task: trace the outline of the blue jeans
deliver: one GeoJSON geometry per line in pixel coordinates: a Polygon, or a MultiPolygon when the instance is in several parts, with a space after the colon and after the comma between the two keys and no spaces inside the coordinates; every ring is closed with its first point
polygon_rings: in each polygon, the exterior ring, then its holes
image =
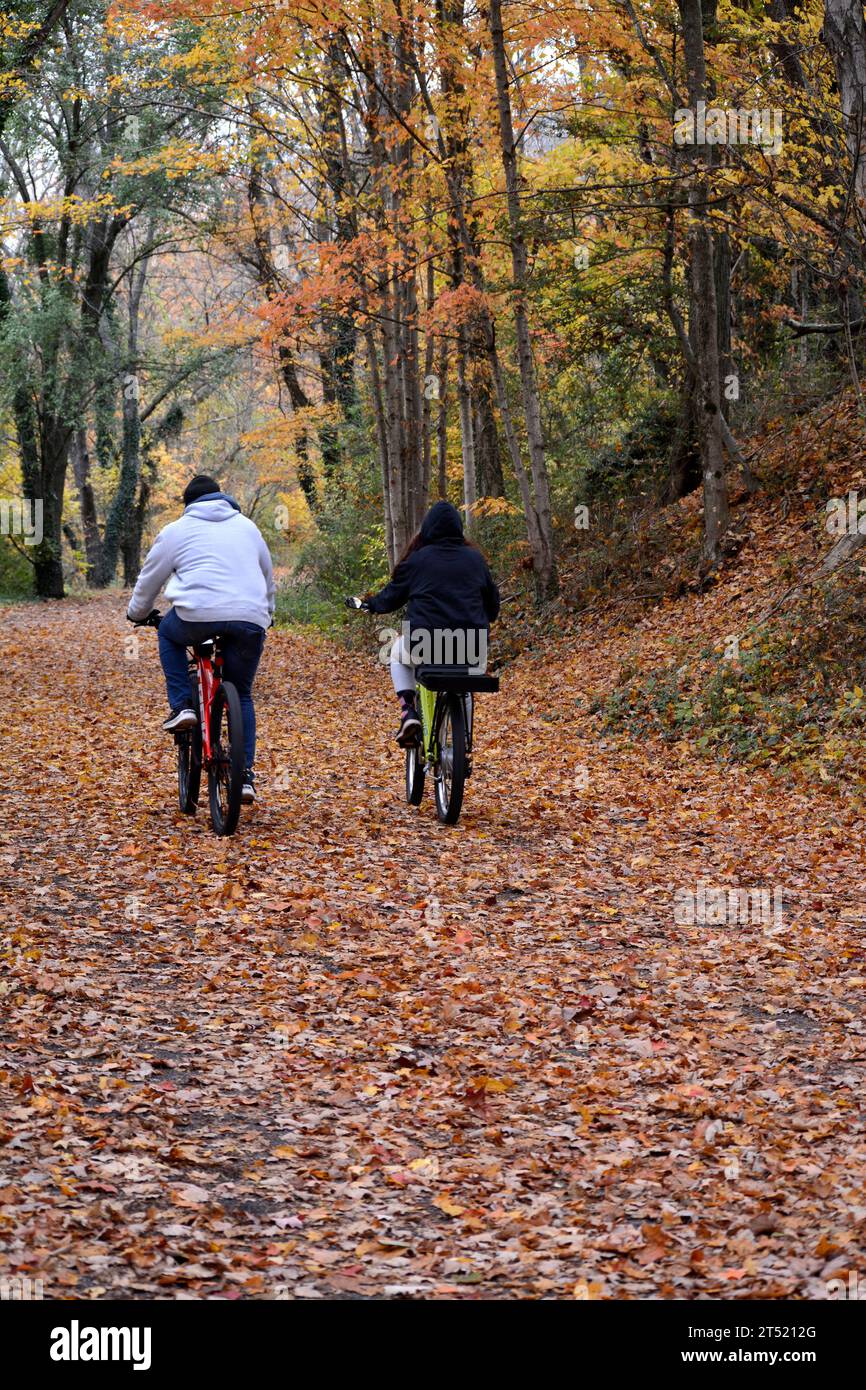
{"type": "Polygon", "coordinates": [[[256,725],[252,688],[265,640],[265,629],[249,622],[227,620],[206,622],[190,622],[180,619],[172,607],[162,619],[158,629],[159,655],[165,678],[169,703],[173,711],[190,706],[192,694],[186,647],[215,635],[223,636],[224,678],[235,685],[239,693],[244,723],[246,768],[252,769],[255,755],[256,725]]]}

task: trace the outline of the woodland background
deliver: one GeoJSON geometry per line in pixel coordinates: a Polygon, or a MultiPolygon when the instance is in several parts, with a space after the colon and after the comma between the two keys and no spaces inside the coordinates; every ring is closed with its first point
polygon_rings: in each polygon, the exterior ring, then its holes
{"type": "MultiPolygon", "coordinates": [[[[378,584],[436,496],[454,499],[509,591],[503,658],[567,630],[576,615],[628,596],[640,612],[713,585],[755,538],[754,499],[784,521],[794,508],[817,553],[831,548],[825,513],[832,497],[856,487],[865,408],[860,385],[864,312],[866,27],[861,3],[506,3],[214,4],[12,0],[0,20],[0,494],[42,501],[45,537],[35,547],[14,534],[0,536],[0,591],[49,597],[132,582],[156,529],[177,514],[183,481],[194,469],[215,472],[264,530],[280,569],[279,619],[344,631],[341,595],[378,584]],[[676,142],[677,112],[700,104],[770,117],[782,140],[698,145],[676,142]],[[828,407],[854,417],[847,455],[824,433],[818,453],[802,447],[775,463],[771,442],[828,407]]],[[[768,555],[768,611],[698,682],[712,707],[710,742],[752,752],[748,702],[785,695],[774,746],[859,720],[862,627],[856,527],[832,552],[828,567],[768,555]]],[[[673,732],[707,720],[707,702],[681,691],[680,660],[648,681],[628,668],[608,712],[673,732]]]]}

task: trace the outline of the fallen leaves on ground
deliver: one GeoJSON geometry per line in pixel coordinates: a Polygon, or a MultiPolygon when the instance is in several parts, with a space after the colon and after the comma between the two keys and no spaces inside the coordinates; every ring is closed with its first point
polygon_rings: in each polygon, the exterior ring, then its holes
{"type": "Polygon", "coordinates": [[[137,660],[127,659],[122,606],[114,599],[13,609],[5,618],[4,866],[0,1276],[42,1278],[46,1298],[461,1297],[824,1297],[824,1281],[862,1263],[865,1231],[863,824],[828,795],[781,791],[761,775],[712,768],[686,747],[600,736],[579,702],[607,660],[603,645],[568,668],[537,655],[506,673],[501,696],[479,700],[477,762],[457,829],[438,826],[429,796],[417,812],[405,805],[386,673],[318,638],[271,633],[259,683],[261,799],[229,841],[177,813],[172,747],[160,732],[161,690],[155,644],[143,635],[137,660]],[[673,921],[673,893],[697,883],[782,886],[786,913],[781,927],[681,925],[673,921]]]}

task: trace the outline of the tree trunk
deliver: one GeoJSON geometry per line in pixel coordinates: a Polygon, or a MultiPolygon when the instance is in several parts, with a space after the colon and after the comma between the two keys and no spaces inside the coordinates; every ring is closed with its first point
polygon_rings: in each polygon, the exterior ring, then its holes
{"type": "MultiPolygon", "coordinates": [[[[390,65],[386,74],[368,74],[369,157],[372,174],[380,187],[383,212],[380,225],[393,247],[389,272],[379,277],[377,313],[381,343],[382,423],[385,447],[380,443],[386,524],[390,536],[389,557],[393,563],[418,529],[427,506],[429,475],[424,462],[422,366],[418,323],[417,246],[414,227],[414,142],[411,134],[385,142],[377,115],[377,83],[386,84],[388,112],[408,121],[415,96],[411,24],[401,17],[398,33],[390,39],[390,65]]],[[[371,363],[376,360],[376,352],[368,350],[371,363]]]]}
{"type": "Polygon", "coordinates": [[[35,594],[42,598],[64,598],[64,590],[62,558],[62,518],[65,478],[68,459],[69,429],[56,417],[42,417],[43,432],[41,470],[38,491],[33,490],[32,482],[24,475],[24,495],[35,504],[40,503],[43,517],[43,539],[33,550],[35,594]]]}
{"type": "Polygon", "coordinates": [[[858,228],[862,239],[866,228],[866,25],[862,0],[824,0],[823,38],[834,64],[845,128],[846,141],[853,174],[858,228]]]}
{"type": "MultiPolygon", "coordinates": [[[[454,113],[447,131],[438,130],[435,137],[449,196],[448,230],[452,248],[452,283],[456,287],[466,280],[484,298],[486,290],[475,227],[467,208],[467,200],[471,198],[471,177],[472,167],[466,130],[464,87],[451,43],[446,41],[442,55],[440,79],[443,96],[447,98],[449,113],[454,113]]],[[[513,414],[496,345],[495,322],[489,309],[480,309],[477,326],[480,349],[487,357],[512,468],[519,487],[538,594],[545,593],[545,574],[550,572],[552,549],[549,536],[545,541],[531,484],[525,467],[514,423],[513,414]]],[[[437,6],[438,23],[463,24],[463,0],[455,1],[437,6]]],[[[435,117],[435,110],[423,71],[416,65],[416,78],[428,116],[435,117]]],[[[445,493],[444,422],[440,439],[440,489],[445,493]]]]}
{"type": "MultiPolygon", "coordinates": [[[[426,334],[424,361],[424,384],[422,425],[423,489],[425,497],[429,497],[432,468],[432,428],[434,406],[439,399],[441,384],[434,371],[435,355],[435,335],[428,330],[426,334]]],[[[428,262],[426,274],[425,297],[425,305],[428,315],[432,309],[435,301],[434,269],[432,257],[428,262]]]]}
{"type": "Polygon", "coordinates": [[[685,371],[680,397],[679,413],[672,440],[668,460],[668,477],[660,498],[661,504],[666,505],[679,500],[700,486],[702,477],[700,446],[698,437],[695,376],[687,366],[685,371]]]}
{"type": "MultiPolygon", "coordinates": [[[[273,258],[266,196],[262,181],[262,172],[257,158],[252,157],[247,175],[247,200],[252,230],[256,272],[259,283],[267,299],[271,301],[279,294],[281,288],[273,258]]],[[[307,428],[301,423],[295,435],[296,472],[298,481],[312,513],[320,512],[320,502],[315,478],[309,457],[309,442],[307,428]]],[[[276,351],[283,382],[288,392],[293,414],[306,409],[311,403],[299,380],[293,353],[287,342],[281,342],[276,351]]],[[[256,102],[251,97],[248,103],[251,117],[255,118],[256,102]]]]}
{"type": "MultiPolygon", "coordinates": [[[[707,571],[716,570],[722,559],[721,542],[730,522],[721,429],[720,365],[713,237],[707,214],[708,186],[698,170],[698,154],[692,154],[693,167],[689,194],[691,259],[690,274],[691,308],[690,321],[694,323],[695,370],[698,400],[698,435],[701,447],[704,491],[704,530],[703,563],[707,571]]],[[[706,97],[707,89],[701,0],[677,0],[682,20],[689,101],[693,111],[706,97]]]]}
{"type": "Polygon", "coordinates": [[[103,564],[103,550],[93,489],[91,481],[90,460],[85,427],[81,426],[74,433],[71,445],[73,472],[77,490],[86,564],[86,581],[89,587],[95,587],[103,564]]]}
{"type": "MultiPolygon", "coordinates": [[[[731,326],[731,257],[730,238],[726,230],[714,234],[713,241],[714,263],[714,275],[717,309],[717,326],[719,361],[719,387],[721,400],[727,401],[725,394],[727,381],[733,374],[731,326]]],[[[730,404],[726,406],[729,420],[733,414],[730,404]]]]}
{"type": "Polygon", "coordinates": [[[505,495],[504,482],[497,429],[489,382],[484,375],[480,374],[475,386],[476,410],[474,436],[479,493],[482,497],[499,498],[505,495]]]}
{"type": "MultiPolygon", "coordinates": [[[[781,70],[792,87],[802,90],[808,90],[808,82],[800,58],[800,49],[792,45],[789,40],[779,34],[770,45],[771,50],[775,56],[781,70]]],[[[787,0],[770,0],[767,7],[770,16],[776,23],[781,24],[795,16],[797,7],[796,0],[791,0],[790,6],[787,0]]]]}
{"type": "Polygon", "coordinates": [[[448,416],[448,368],[449,362],[447,340],[443,338],[440,351],[439,378],[439,407],[436,431],[437,473],[437,493],[439,500],[447,500],[447,438],[448,416]]]}
{"type": "Polygon", "coordinates": [[[457,360],[457,387],[461,440],[461,454],[463,467],[464,523],[466,533],[471,535],[474,523],[474,514],[477,497],[476,465],[473,426],[472,401],[466,371],[465,331],[461,329],[457,360]]]}
{"type": "Polygon", "coordinates": [[[536,579],[540,597],[550,597],[557,589],[550,494],[538,392],[527,309],[528,263],[522,224],[518,171],[500,0],[490,0],[490,28],[493,51],[501,145],[501,156],[505,177],[514,288],[514,320],[523,407],[529,450],[538,540],[540,549],[536,579]]]}
{"type": "Polygon", "coordinates": [[[398,317],[400,300],[396,273],[389,278],[389,292],[385,302],[381,327],[382,343],[382,367],[387,441],[387,472],[388,508],[391,524],[393,554],[395,558],[403,552],[412,534],[408,519],[405,468],[405,449],[403,377],[400,367],[401,348],[398,317]]]}
{"type": "Polygon", "coordinates": [[[122,400],[122,437],[120,470],[117,490],[111,504],[104,529],[102,564],[100,572],[100,584],[105,587],[114,580],[118,560],[127,542],[129,525],[135,510],[141,472],[141,425],[138,366],[138,331],[140,307],[150,258],[145,254],[130,283],[126,350],[124,360],[122,400]]]}
{"type": "Polygon", "coordinates": [[[390,565],[394,565],[396,558],[391,510],[389,444],[385,404],[384,404],[375,338],[372,328],[368,327],[365,332],[365,340],[367,352],[367,361],[372,394],[383,492],[386,548],[390,565]]]}
{"type": "MultiPolygon", "coordinates": [[[[321,505],[315,476],[309,455],[309,436],[306,427],[302,424],[295,433],[296,472],[299,485],[306,499],[311,512],[315,515],[321,511],[321,505]]],[[[278,351],[278,359],[283,380],[288,392],[294,414],[309,407],[310,401],[299,380],[293,353],[287,344],[280,344],[278,351]]]]}
{"type": "Polygon", "coordinates": [[[424,469],[422,436],[423,396],[421,376],[422,372],[418,326],[419,309],[413,247],[407,242],[404,247],[405,261],[400,285],[401,319],[403,346],[401,366],[404,418],[404,471],[407,525],[410,537],[419,529],[427,508],[427,495],[424,484],[424,469]]]}
{"type": "MultiPolygon", "coordinates": [[[[26,386],[19,380],[14,389],[12,407],[17,439],[22,481],[22,496],[34,507],[42,504],[42,474],[37,433],[37,424],[33,401],[26,386]]],[[[0,331],[12,313],[11,289],[5,268],[0,261],[0,331]]],[[[40,593],[40,585],[45,586],[48,578],[39,575],[38,557],[33,555],[35,592],[40,593]]],[[[41,545],[33,548],[41,550],[41,545]]]]}
{"type": "Polygon", "coordinates": [[[136,501],[132,509],[125,528],[122,547],[124,586],[133,587],[140,573],[142,541],[155,470],[152,458],[146,469],[142,468],[136,501]]]}
{"type": "MultiPolygon", "coordinates": [[[[326,232],[333,245],[342,246],[351,240],[354,230],[351,213],[347,211],[348,172],[346,154],[346,137],[338,92],[343,76],[339,47],[333,42],[327,50],[327,80],[323,85],[318,102],[325,161],[325,175],[332,202],[326,232]]],[[[356,345],[356,330],[353,315],[344,311],[323,314],[324,345],[319,355],[324,403],[338,408],[344,419],[350,414],[355,401],[354,368],[356,345]]],[[[337,479],[342,459],[339,426],[328,420],[319,430],[326,489],[337,479]]]]}
{"type": "MultiPolygon", "coordinates": [[[[34,521],[41,513],[42,535],[37,544],[27,549],[34,568],[34,593],[40,598],[62,598],[64,594],[62,559],[62,510],[70,430],[56,413],[44,408],[40,412],[24,382],[15,387],[12,404],[20,457],[23,497],[30,505],[34,521]]],[[[11,293],[5,270],[0,265],[0,327],[11,312],[11,293]]],[[[53,380],[59,343],[54,343],[45,354],[46,375],[53,380]]]]}

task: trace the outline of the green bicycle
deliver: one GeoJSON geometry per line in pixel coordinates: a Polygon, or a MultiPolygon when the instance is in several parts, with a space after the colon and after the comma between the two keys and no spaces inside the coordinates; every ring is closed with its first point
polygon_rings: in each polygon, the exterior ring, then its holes
{"type": "MultiPolygon", "coordinates": [[[[432,772],[437,813],[440,822],[453,825],[457,822],[462,808],[466,778],[471,776],[474,711],[474,695],[483,692],[496,693],[499,689],[499,679],[467,665],[422,665],[416,668],[416,691],[422,726],[421,738],[405,748],[405,790],[407,803],[418,806],[422,803],[427,774],[432,772]]],[[[353,611],[369,611],[365,601],[357,597],[346,597],[346,606],[353,611]]]]}
{"type": "Polygon", "coordinates": [[[422,723],[422,738],[405,750],[405,786],[407,803],[417,806],[422,803],[427,772],[432,773],[437,814],[441,823],[454,825],[458,820],[462,807],[466,780],[472,772],[474,695],[481,692],[496,693],[499,689],[499,677],[480,674],[465,666],[422,666],[417,669],[417,697],[422,723]]]}

